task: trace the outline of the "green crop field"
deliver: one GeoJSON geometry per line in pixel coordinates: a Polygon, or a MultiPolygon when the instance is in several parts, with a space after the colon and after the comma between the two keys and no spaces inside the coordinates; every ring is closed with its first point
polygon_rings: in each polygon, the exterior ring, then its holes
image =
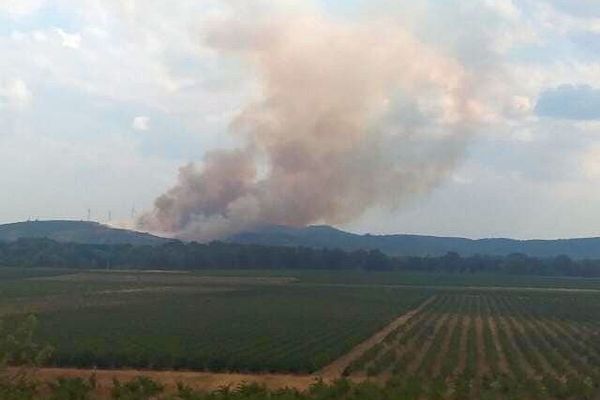
{"type": "Polygon", "coordinates": [[[511,288],[555,288],[600,290],[600,278],[581,278],[558,276],[531,276],[483,273],[466,273],[462,274],[414,272],[410,271],[380,271],[376,272],[345,270],[341,271],[333,270],[200,270],[194,271],[194,275],[221,276],[258,276],[281,277],[295,277],[300,283],[313,284],[342,285],[386,285],[432,287],[454,287],[462,290],[466,287],[511,288]]]}
{"type": "Polygon", "coordinates": [[[597,280],[541,277],[517,279],[509,276],[308,271],[208,271],[189,273],[143,272],[20,271],[0,269],[0,313],[7,318],[26,313],[36,313],[40,322],[36,340],[53,345],[55,352],[48,365],[64,367],[80,367],[253,372],[313,373],[339,358],[396,318],[423,305],[402,323],[343,367],[343,375],[353,380],[369,380],[382,385],[390,393],[410,393],[413,399],[548,398],[588,398],[600,388],[600,288],[597,280]]]}
{"type": "Polygon", "coordinates": [[[70,271],[65,269],[43,268],[17,268],[1,267],[0,265],[0,282],[5,281],[12,281],[22,279],[40,277],[56,276],[64,274],[70,271]]]}
{"type": "Polygon", "coordinates": [[[392,289],[383,291],[373,289],[275,288],[263,287],[213,293],[173,292],[134,303],[53,311],[42,314],[40,335],[56,347],[54,364],[62,366],[134,367],[141,368],[214,370],[219,371],[270,371],[311,372],[344,353],[394,317],[421,302],[427,295],[421,291],[392,289]]]}
{"type": "Polygon", "coordinates": [[[310,286],[298,285],[293,280],[274,277],[206,277],[190,274],[156,273],[110,273],[91,272],[31,279],[22,279],[0,282],[0,296],[5,314],[36,312],[39,317],[38,339],[55,347],[52,365],[78,367],[184,369],[220,371],[265,371],[312,372],[346,352],[397,316],[418,305],[430,295],[428,290],[405,288],[361,288],[310,286]]]}

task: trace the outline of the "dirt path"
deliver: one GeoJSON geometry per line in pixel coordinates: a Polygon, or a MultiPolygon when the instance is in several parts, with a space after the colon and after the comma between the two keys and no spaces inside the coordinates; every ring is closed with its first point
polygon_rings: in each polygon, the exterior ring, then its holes
{"type": "Polygon", "coordinates": [[[500,342],[499,336],[498,329],[496,322],[493,317],[489,316],[487,319],[490,329],[495,348],[498,355],[498,367],[500,371],[506,374],[512,375],[504,351],[508,349],[504,349],[500,342]]]}
{"type": "Polygon", "coordinates": [[[467,349],[468,333],[471,321],[470,315],[463,315],[460,323],[457,329],[461,330],[460,336],[459,349],[459,358],[454,373],[457,375],[464,371],[466,366],[467,358],[467,349]]]}
{"type": "Polygon", "coordinates": [[[530,292],[582,293],[600,293],[600,289],[596,288],[579,288],[557,287],[513,286],[467,286],[445,285],[421,285],[399,284],[384,284],[354,283],[311,283],[299,282],[294,284],[296,286],[319,287],[332,287],[363,288],[367,287],[376,288],[405,288],[428,289],[440,290],[461,291],[467,291],[472,290],[494,292],[530,292]]]}
{"type": "Polygon", "coordinates": [[[113,385],[113,378],[122,381],[128,381],[139,376],[145,376],[163,384],[167,393],[175,390],[179,382],[198,390],[211,391],[226,386],[235,387],[243,383],[254,383],[263,384],[270,389],[293,388],[299,390],[306,390],[318,379],[314,376],[306,375],[262,374],[209,373],[205,372],[171,371],[129,370],[102,370],[80,369],[50,368],[42,368],[37,371],[36,376],[42,381],[52,381],[60,377],[81,377],[86,379],[95,374],[99,394],[108,394],[113,385]]]}
{"type": "Polygon", "coordinates": [[[483,332],[484,326],[484,322],[480,313],[474,319],[476,334],[477,363],[477,375],[479,376],[486,375],[490,369],[488,364],[489,360],[486,360],[485,349],[484,336],[483,332]]]}
{"type": "Polygon", "coordinates": [[[436,296],[432,296],[424,302],[418,307],[402,315],[394,320],[380,331],[376,333],[366,340],[356,346],[350,351],[315,373],[314,376],[321,377],[325,380],[330,381],[339,378],[347,367],[369,349],[375,345],[383,341],[387,335],[405,323],[416,314],[420,312],[436,298],[436,296]]]}

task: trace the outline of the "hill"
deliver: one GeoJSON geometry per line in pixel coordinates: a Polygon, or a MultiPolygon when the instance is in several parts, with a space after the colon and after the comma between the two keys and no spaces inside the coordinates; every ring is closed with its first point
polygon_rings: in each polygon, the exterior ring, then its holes
{"type": "Polygon", "coordinates": [[[463,256],[469,256],[477,254],[494,255],[508,255],[514,253],[521,253],[536,257],[551,257],[565,254],[572,258],[583,259],[583,258],[600,259],[600,238],[563,239],[551,240],[519,240],[499,238],[481,239],[476,240],[463,238],[397,234],[393,235],[363,235],[350,233],[327,226],[310,226],[301,228],[282,226],[267,226],[255,230],[241,233],[231,236],[228,241],[237,243],[250,244],[338,248],[345,250],[372,249],[378,249],[389,255],[398,256],[440,256],[452,251],[456,252],[463,256]]]}
{"type": "MultiPolygon", "coordinates": [[[[561,239],[553,240],[519,240],[499,238],[481,239],[471,239],[456,237],[444,237],[400,234],[388,235],[355,234],[324,225],[303,227],[269,226],[233,235],[224,241],[232,243],[295,247],[300,246],[314,248],[335,248],[349,251],[365,249],[377,249],[391,256],[440,256],[450,252],[456,252],[465,257],[477,254],[503,256],[515,253],[522,253],[534,257],[554,257],[563,254],[575,259],[600,259],[600,238],[561,239]]],[[[114,228],[94,222],[78,221],[28,221],[16,223],[0,225],[0,241],[12,241],[22,238],[46,238],[61,242],[69,242],[95,244],[111,244],[154,245],[166,243],[169,239],[131,230],[114,228]]]]}
{"type": "Polygon", "coordinates": [[[28,221],[15,223],[0,225],[0,241],[8,242],[23,238],[46,238],[61,242],[69,242],[93,244],[115,244],[154,245],[164,243],[170,240],[164,238],[155,236],[145,233],[123,229],[118,229],[103,225],[96,222],[78,221],[28,221]]]}

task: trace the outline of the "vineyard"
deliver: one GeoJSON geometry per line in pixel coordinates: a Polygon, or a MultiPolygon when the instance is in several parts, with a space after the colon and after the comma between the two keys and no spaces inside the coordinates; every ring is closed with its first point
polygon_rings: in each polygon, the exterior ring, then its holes
{"type": "Polygon", "coordinates": [[[568,294],[535,294],[520,292],[508,294],[491,294],[487,292],[465,292],[461,293],[440,293],[427,306],[349,365],[344,374],[353,377],[367,377],[419,393],[425,398],[479,399],[484,398],[588,398],[599,389],[600,376],[600,297],[596,295],[568,294]]]}
{"type": "Polygon", "coordinates": [[[429,295],[423,290],[401,289],[309,288],[288,286],[284,288],[274,287],[249,288],[212,293],[178,291],[140,295],[136,301],[129,300],[125,303],[81,308],[65,308],[40,314],[39,336],[56,348],[51,365],[66,367],[130,368],[207,370],[211,371],[312,372],[343,354],[394,318],[420,303],[429,295]]]}
{"type": "MultiPolygon", "coordinates": [[[[5,269],[0,276],[0,316],[11,319],[34,312],[39,322],[35,340],[53,346],[54,353],[44,366],[105,370],[105,387],[112,385],[110,370],[145,369],[168,374],[204,372],[221,377],[236,374],[260,382],[268,373],[286,382],[295,382],[307,390],[309,381],[322,377],[330,383],[343,376],[349,379],[326,388],[337,394],[328,398],[445,399],[593,399],[600,391],[600,292],[597,280],[540,278],[524,279],[512,288],[512,277],[430,275],[436,279],[426,280],[424,275],[387,273],[381,274],[279,271],[232,271],[190,274],[184,273],[138,272],[21,271],[5,269]]],[[[313,398],[310,391],[296,398],[313,398]]]]}

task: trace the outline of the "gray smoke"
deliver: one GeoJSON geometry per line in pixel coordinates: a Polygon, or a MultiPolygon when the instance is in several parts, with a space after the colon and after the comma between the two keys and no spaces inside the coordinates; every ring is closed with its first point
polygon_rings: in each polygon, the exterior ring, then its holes
{"type": "Polygon", "coordinates": [[[413,197],[427,192],[451,172],[460,158],[481,108],[470,96],[469,78],[459,63],[437,53],[394,23],[382,20],[361,23],[332,21],[316,13],[247,17],[241,12],[212,24],[206,39],[209,45],[224,56],[235,56],[255,70],[261,86],[260,98],[247,105],[231,124],[231,132],[240,139],[239,149],[210,152],[201,165],[191,164],[181,168],[177,184],[156,200],[154,209],[142,216],[138,222],[144,229],[188,239],[209,240],[265,224],[304,225],[314,223],[338,224],[350,221],[372,206],[398,207],[413,197]]]}

